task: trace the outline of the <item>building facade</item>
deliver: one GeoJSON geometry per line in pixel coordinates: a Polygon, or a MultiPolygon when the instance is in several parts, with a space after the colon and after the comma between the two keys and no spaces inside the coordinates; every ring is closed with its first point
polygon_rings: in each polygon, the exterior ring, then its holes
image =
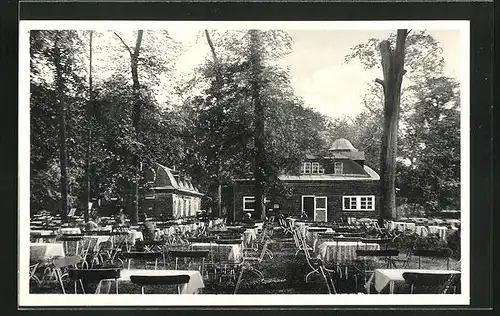
{"type": "MultiPolygon", "coordinates": [[[[380,177],[374,170],[364,164],[365,160],[364,152],[357,150],[347,139],[338,139],[333,143],[327,155],[307,155],[297,168],[296,174],[283,174],[278,177],[289,190],[287,196],[266,197],[265,208],[266,212],[277,210],[290,216],[298,216],[305,215],[310,219],[320,222],[332,221],[341,217],[362,217],[377,218],[380,205],[380,177]]],[[[254,189],[254,179],[235,179],[233,183],[233,218],[238,221],[246,213],[252,214],[255,208],[254,189]]]]}
{"type": "Polygon", "coordinates": [[[139,203],[141,212],[145,212],[150,216],[154,216],[158,218],[180,218],[194,216],[200,211],[202,194],[198,189],[194,187],[191,181],[188,177],[180,175],[176,170],[155,163],[154,166],[145,170],[144,175],[144,180],[145,184],[142,190],[139,203]]]}

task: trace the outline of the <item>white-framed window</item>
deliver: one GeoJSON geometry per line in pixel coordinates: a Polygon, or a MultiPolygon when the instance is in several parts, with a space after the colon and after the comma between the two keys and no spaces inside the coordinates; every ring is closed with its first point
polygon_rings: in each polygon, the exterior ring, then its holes
{"type": "Polygon", "coordinates": [[[304,174],[310,174],[311,172],[311,163],[309,162],[305,162],[302,164],[301,173],[304,174]]]}
{"type": "Polygon", "coordinates": [[[343,174],[343,163],[341,162],[334,162],[334,174],[343,174]]]}
{"type": "Polygon", "coordinates": [[[319,169],[320,167],[319,163],[315,162],[311,163],[311,173],[313,174],[317,174],[319,173],[319,169]]]}
{"type": "Polygon", "coordinates": [[[320,165],[318,172],[320,174],[324,174],[325,171],[324,168],[320,165]]]}
{"type": "Polygon", "coordinates": [[[243,211],[254,211],[255,209],[255,198],[252,196],[244,196],[243,199],[243,211]]]}
{"type": "Polygon", "coordinates": [[[374,210],[375,208],[375,196],[343,196],[343,210],[374,210]]]}

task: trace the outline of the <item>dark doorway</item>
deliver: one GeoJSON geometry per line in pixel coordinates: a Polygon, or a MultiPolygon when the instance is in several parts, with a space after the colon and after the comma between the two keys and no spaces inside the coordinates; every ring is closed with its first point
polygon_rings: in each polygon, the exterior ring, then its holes
{"type": "Polygon", "coordinates": [[[303,197],[303,210],[307,216],[309,218],[313,219],[314,217],[315,198],[313,197],[303,197]]]}

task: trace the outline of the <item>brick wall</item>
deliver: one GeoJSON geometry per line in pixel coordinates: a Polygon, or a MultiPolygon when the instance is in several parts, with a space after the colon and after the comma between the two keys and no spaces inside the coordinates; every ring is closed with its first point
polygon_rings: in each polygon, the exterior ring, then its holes
{"type": "MultiPolygon", "coordinates": [[[[315,182],[289,182],[287,183],[291,189],[292,194],[290,198],[278,197],[268,205],[270,208],[274,204],[280,204],[280,211],[289,215],[301,215],[302,199],[302,195],[327,196],[327,214],[328,222],[343,216],[354,217],[364,217],[377,218],[380,205],[379,181],[365,181],[353,180],[355,181],[315,182]],[[372,211],[346,211],[342,210],[342,195],[375,195],[375,209],[372,211]]],[[[245,182],[236,182],[234,188],[234,212],[236,220],[240,219],[243,207],[243,196],[254,196],[254,186],[252,182],[247,181],[245,182]]]]}

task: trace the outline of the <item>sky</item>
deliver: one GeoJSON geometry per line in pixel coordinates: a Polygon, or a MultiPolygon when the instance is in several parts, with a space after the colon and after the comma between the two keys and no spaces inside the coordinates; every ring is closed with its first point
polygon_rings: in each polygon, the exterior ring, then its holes
{"type": "MultiPolygon", "coordinates": [[[[393,30],[305,30],[293,29],[287,31],[293,39],[292,52],[280,61],[281,66],[289,67],[292,80],[292,85],[297,95],[303,98],[307,106],[333,118],[344,116],[355,116],[363,110],[363,98],[369,83],[382,76],[379,69],[366,70],[356,59],[345,65],[344,59],[352,47],[366,41],[370,38],[386,39],[393,30]]],[[[445,74],[451,77],[458,78],[460,74],[461,58],[460,54],[461,48],[461,35],[459,30],[428,30],[442,45],[445,62],[445,74]]],[[[203,57],[209,55],[209,48],[204,39],[197,39],[196,31],[188,32],[177,30],[169,30],[171,36],[183,42],[189,48],[180,58],[177,63],[178,72],[188,72],[201,61],[203,57]]]]}

